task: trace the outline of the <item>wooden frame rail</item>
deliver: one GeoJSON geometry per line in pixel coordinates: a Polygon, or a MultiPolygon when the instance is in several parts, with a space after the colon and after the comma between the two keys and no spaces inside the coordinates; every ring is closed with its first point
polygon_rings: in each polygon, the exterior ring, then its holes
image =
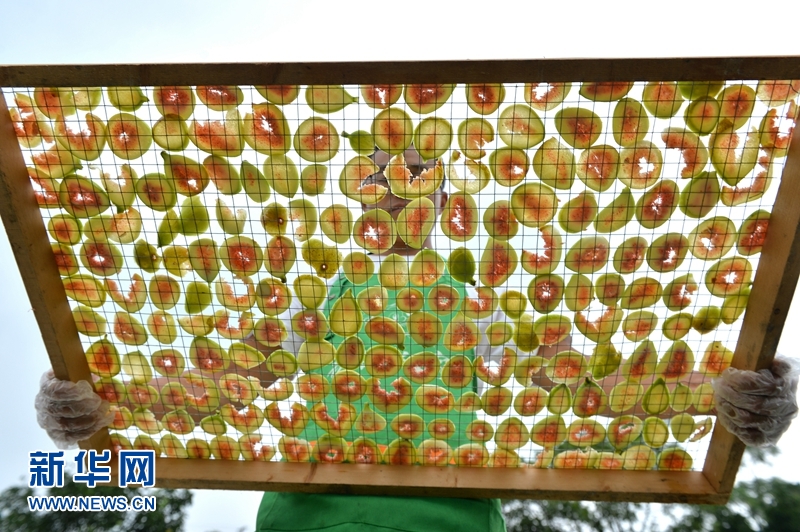
{"type": "MultiPolygon", "coordinates": [[[[652,501],[661,502],[725,503],[731,492],[744,448],[741,442],[717,424],[702,472],[623,471],[443,468],[305,464],[157,459],[157,484],[166,487],[180,487],[445,496],[652,501]]],[[[399,62],[387,63],[205,64],[0,66],[1,87],[252,84],[336,84],[359,83],[600,81],[756,79],[800,79],[800,57],[739,57],[735,58],[600,59],[399,62]]],[[[54,371],[60,379],[92,381],[58,270],[52,260],[50,246],[4,99],[0,98],[0,212],[54,371]]],[[[734,367],[753,370],[767,367],[774,356],[800,272],[800,155],[800,134],[791,143],[751,296],[734,357],[734,367]]],[[[108,432],[101,431],[83,445],[90,448],[109,448],[108,432]]]]}

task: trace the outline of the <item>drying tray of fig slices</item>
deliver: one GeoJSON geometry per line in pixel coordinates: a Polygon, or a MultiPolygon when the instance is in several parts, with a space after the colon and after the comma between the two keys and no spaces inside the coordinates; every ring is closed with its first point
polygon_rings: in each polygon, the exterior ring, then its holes
{"type": "Polygon", "coordinates": [[[756,370],[770,365],[797,280],[800,261],[788,261],[799,245],[800,145],[790,142],[798,113],[800,57],[636,60],[557,60],[394,63],[0,66],[0,210],[57,377],[91,382],[115,413],[111,425],[82,444],[88,449],[155,449],[159,485],[178,487],[461,496],[724,503],[728,499],[744,447],[717,423],[711,381],[729,366],[756,370]]]}

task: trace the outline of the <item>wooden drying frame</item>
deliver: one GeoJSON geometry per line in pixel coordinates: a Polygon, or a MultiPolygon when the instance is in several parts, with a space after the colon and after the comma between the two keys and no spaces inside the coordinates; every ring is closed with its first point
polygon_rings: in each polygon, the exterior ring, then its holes
{"type": "MultiPolygon", "coordinates": [[[[744,445],[717,423],[702,472],[561,470],[427,467],[268,462],[238,462],[157,458],[157,485],[169,487],[434,496],[489,497],[654,502],[725,503],[729,498],[744,450],[744,445]]],[[[171,64],[0,66],[0,87],[209,85],[214,84],[319,84],[586,81],[682,81],[800,79],[800,57],[731,57],[725,58],[596,59],[332,63],[171,64]]],[[[55,374],[63,379],[92,381],[83,350],[34,194],[4,99],[0,97],[0,212],[55,374]]],[[[733,367],[752,370],[768,367],[775,353],[800,273],[800,175],[800,135],[795,135],[790,147],[757,273],[733,359],[733,367]]],[[[107,430],[81,443],[84,448],[102,449],[111,446],[107,430]]]]}

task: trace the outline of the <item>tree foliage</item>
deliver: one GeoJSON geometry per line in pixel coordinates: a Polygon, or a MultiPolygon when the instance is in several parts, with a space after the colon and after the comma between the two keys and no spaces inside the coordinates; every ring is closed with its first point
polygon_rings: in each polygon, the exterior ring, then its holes
{"type": "Polygon", "coordinates": [[[40,492],[26,486],[13,486],[0,493],[0,532],[44,531],[53,532],[176,532],[182,529],[186,516],[186,512],[192,500],[192,494],[187,490],[124,488],[100,486],[93,488],[73,482],[69,477],[62,488],[51,488],[40,492]],[[124,496],[129,499],[135,496],[155,496],[157,500],[156,510],[152,512],[30,512],[26,497],[35,495],[62,496],[124,496]]]}
{"type": "MultiPolygon", "coordinates": [[[[631,503],[601,503],[566,501],[504,501],[503,508],[505,513],[508,532],[648,532],[655,531],[678,532],[753,532],[767,530],[771,532],[795,532],[800,522],[800,485],[776,478],[737,483],[727,505],[666,505],[631,503]]],[[[764,463],[777,454],[777,449],[748,449],[746,463],[764,463]]]]}

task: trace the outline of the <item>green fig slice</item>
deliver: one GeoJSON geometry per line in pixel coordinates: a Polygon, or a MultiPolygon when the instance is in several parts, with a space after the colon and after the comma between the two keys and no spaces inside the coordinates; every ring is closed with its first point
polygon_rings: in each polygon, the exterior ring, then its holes
{"type": "Polygon", "coordinates": [[[67,297],[91,308],[96,308],[102,306],[105,301],[106,295],[106,291],[103,285],[97,279],[90,275],[86,274],[78,274],[67,277],[62,280],[67,297]]]}
{"type": "Polygon", "coordinates": [[[632,98],[625,97],[619,100],[614,109],[612,121],[612,133],[617,144],[624,147],[628,147],[633,146],[643,140],[650,127],[650,121],[648,115],[640,102],[632,98]]]}
{"type": "Polygon", "coordinates": [[[489,169],[497,184],[507,187],[511,187],[519,185],[524,179],[527,174],[530,164],[527,152],[521,149],[502,147],[492,152],[489,157],[489,169]]]}
{"type": "Polygon", "coordinates": [[[410,109],[416,113],[423,114],[427,114],[433,112],[442,106],[450,97],[455,87],[453,84],[410,84],[405,85],[403,95],[406,103],[410,109]]]}
{"type": "Polygon", "coordinates": [[[525,311],[528,301],[527,297],[519,291],[513,290],[507,290],[500,295],[499,304],[502,311],[511,319],[519,319],[525,311]]]}
{"type": "Polygon", "coordinates": [[[361,329],[362,321],[360,309],[355,299],[352,295],[352,291],[348,289],[336,301],[330,311],[329,325],[332,331],[336,334],[346,337],[354,335],[361,329]]]}
{"type": "Polygon", "coordinates": [[[396,223],[397,230],[399,235],[407,245],[413,248],[418,249],[422,248],[434,224],[436,215],[435,208],[432,201],[426,197],[420,197],[412,201],[404,207],[398,216],[396,223]]]}
{"type": "Polygon", "coordinates": [[[657,415],[662,413],[668,409],[670,404],[670,392],[663,378],[659,378],[646,390],[641,403],[642,409],[647,413],[651,415],[657,415]]]}
{"type": "MultiPolygon", "coordinates": [[[[483,158],[487,153],[483,148],[485,144],[494,142],[494,129],[490,123],[484,119],[480,118],[471,118],[460,122],[458,129],[457,141],[460,149],[467,158],[475,160],[483,158]]],[[[448,149],[450,144],[450,140],[445,133],[444,136],[447,141],[445,149],[439,155],[448,149]]],[[[418,131],[422,126],[425,121],[422,121],[418,127],[418,131]]],[[[435,157],[423,157],[427,160],[435,157]]]]}
{"type": "Polygon", "coordinates": [[[427,426],[427,431],[434,439],[441,440],[449,439],[455,434],[456,428],[452,420],[448,418],[436,418],[429,422],[427,426]]]}
{"type": "Polygon", "coordinates": [[[459,192],[450,195],[448,199],[441,217],[440,225],[444,234],[450,239],[457,242],[463,242],[472,239],[476,234],[478,227],[478,212],[477,205],[472,195],[464,192],[459,192]]]}
{"type": "Polygon", "coordinates": [[[659,180],[663,166],[663,156],[660,149],[650,141],[641,141],[632,146],[624,148],[620,153],[620,161],[617,176],[622,183],[632,189],[644,189],[653,185],[659,180]]]}
{"type": "Polygon", "coordinates": [[[413,199],[431,195],[440,188],[444,175],[443,163],[438,159],[434,167],[424,169],[417,175],[413,174],[407,167],[404,154],[400,153],[391,158],[383,172],[394,195],[404,199],[413,199]]]}
{"type": "Polygon", "coordinates": [[[524,445],[529,441],[529,431],[523,422],[518,418],[512,417],[502,421],[498,426],[494,436],[495,441],[499,449],[508,450],[513,450],[518,449],[524,445]]]}
{"type": "Polygon", "coordinates": [[[243,150],[244,141],[240,134],[241,126],[241,119],[237,109],[231,109],[226,112],[224,120],[200,120],[194,119],[188,123],[188,135],[193,144],[201,150],[213,155],[233,157],[239,156],[243,150]]]}
{"type": "Polygon", "coordinates": [[[694,367],[694,355],[688,344],[680,340],[674,342],[661,358],[656,368],[656,373],[662,377],[665,382],[671,383],[680,381],[692,371],[694,367]]]}
{"type": "Polygon", "coordinates": [[[649,447],[645,445],[638,445],[630,448],[623,452],[622,456],[623,464],[623,468],[627,470],[651,470],[655,467],[657,458],[653,450],[649,447]]]}
{"type": "Polygon", "coordinates": [[[113,244],[106,242],[99,242],[88,240],[82,244],[80,251],[80,260],[84,267],[93,274],[102,277],[106,277],[117,274],[121,271],[124,262],[122,252],[118,247],[113,244]]]}
{"type": "Polygon", "coordinates": [[[144,121],[129,113],[120,113],[109,118],[106,125],[109,147],[113,154],[122,159],[129,160],[139,159],[150,147],[153,139],[151,127],[144,121]]]}
{"type": "Polygon", "coordinates": [[[319,225],[325,235],[338,244],[344,244],[349,241],[352,231],[353,220],[350,209],[341,204],[335,204],[325,208],[320,214],[319,219],[319,225]]]}
{"type": "Polygon", "coordinates": [[[492,387],[485,391],[481,397],[481,402],[483,410],[488,416],[499,416],[505,413],[511,405],[512,401],[512,393],[510,389],[503,387],[492,387]]]}
{"type": "Polygon", "coordinates": [[[614,345],[609,342],[598,343],[594,348],[593,352],[589,360],[589,371],[595,380],[600,380],[614,373],[620,366],[622,359],[621,353],[616,349],[614,345]]]}
{"type": "Polygon", "coordinates": [[[375,141],[376,146],[383,151],[392,155],[400,154],[406,150],[410,145],[413,139],[414,126],[412,121],[408,114],[403,110],[397,107],[390,107],[379,112],[375,117],[371,125],[371,133],[375,141]]]}
{"type": "Polygon", "coordinates": [[[581,274],[571,276],[569,281],[564,289],[564,301],[566,308],[573,312],[585,310],[591,303],[593,299],[593,286],[591,280],[586,276],[581,274]]]}
{"type": "Polygon", "coordinates": [[[689,453],[682,449],[667,449],[659,454],[658,459],[657,466],[659,470],[674,471],[691,471],[693,466],[693,459],[689,453]]]}
{"type": "Polygon", "coordinates": [[[751,282],[753,273],[753,268],[751,263],[745,257],[735,257],[727,259],[723,259],[712,265],[706,273],[705,278],[705,284],[712,295],[719,297],[726,297],[737,293],[748,286],[751,282]]]}
{"type": "Polygon", "coordinates": [[[533,306],[534,310],[542,314],[548,314],[556,309],[564,296],[565,290],[563,278],[560,276],[552,274],[543,274],[535,277],[529,285],[527,295],[533,306]]]}
{"type": "Polygon", "coordinates": [[[641,277],[632,281],[624,291],[620,300],[620,307],[627,310],[636,310],[646,308],[655,305],[662,295],[663,291],[661,284],[657,279],[650,277],[641,277]]]}
{"type": "Polygon", "coordinates": [[[462,352],[474,348],[478,343],[481,334],[476,324],[468,317],[461,313],[457,313],[452,319],[446,328],[443,337],[443,344],[446,349],[455,352],[462,352]]]}
{"type": "Polygon", "coordinates": [[[648,246],[647,241],[643,236],[634,236],[625,240],[617,249],[614,254],[612,262],[615,270],[621,274],[629,274],[638,270],[644,262],[648,246]]]}
{"type": "Polygon", "coordinates": [[[300,87],[297,85],[255,85],[254,87],[258,92],[262,96],[268,101],[277,105],[287,105],[295,101],[299,95],[300,91],[300,87]]]}
{"type": "Polygon", "coordinates": [[[623,228],[633,219],[634,215],[635,202],[630,189],[625,187],[616,198],[599,212],[594,220],[594,228],[597,233],[609,233],[617,231],[623,228]]]}
{"type": "Polygon", "coordinates": [[[566,440],[568,436],[567,427],[561,415],[551,415],[539,421],[532,426],[530,437],[532,442],[546,448],[551,448],[555,447],[566,440]]]}
{"type": "Polygon", "coordinates": [[[719,202],[720,194],[720,188],[718,180],[713,172],[703,173],[693,178],[681,193],[679,206],[682,212],[688,216],[694,218],[701,218],[710,213],[719,202]]]}
{"type": "Polygon", "coordinates": [[[681,178],[694,178],[702,173],[709,159],[708,149],[698,135],[688,130],[674,127],[669,127],[662,131],[661,137],[668,149],[679,149],[684,165],[680,171],[681,178]]]}
{"type": "Polygon", "coordinates": [[[613,184],[618,174],[619,164],[620,161],[619,154],[615,148],[609,145],[595,145],[581,152],[575,170],[580,180],[590,189],[599,192],[603,192],[609,189],[613,184]]]}
{"type": "Polygon", "coordinates": [[[574,384],[580,381],[588,370],[588,365],[586,359],[582,354],[571,351],[557,353],[549,362],[545,369],[545,373],[553,382],[567,384],[574,384]]]}
{"type": "Polygon", "coordinates": [[[504,109],[499,115],[497,132],[499,137],[507,146],[517,149],[528,149],[544,141],[544,124],[535,111],[530,107],[524,104],[515,104],[504,109]]]}
{"type": "Polygon", "coordinates": [[[574,148],[584,150],[590,147],[598,140],[602,129],[602,122],[599,116],[591,110],[577,107],[566,107],[557,112],[554,118],[557,131],[563,140],[568,144],[574,148]]]}
{"type": "Polygon", "coordinates": [[[185,120],[189,118],[194,110],[195,102],[195,97],[194,92],[190,87],[172,86],[162,86],[153,89],[153,101],[157,109],[163,116],[170,115],[176,115],[185,120]]]}
{"type": "Polygon", "coordinates": [[[715,132],[711,136],[709,140],[710,158],[715,169],[721,178],[730,186],[735,186],[755,167],[758,157],[759,133],[754,129],[748,132],[743,143],[741,137],[735,130],[731,121],[727,119],[721,121],[715,132]]]}
{"type": "Polygon", "coordinates": [[[683,97],[680,93],[677,82],[661,81],[654,81],[646,84],[643,90],[642,98],[642,102],[647,111],[657,118],[667,119],[675,116],[683,103],[683,97]]]}
{"type": "Polygon", "coordinates": [[[625,96],[630,91],[633,86],[633,82],[582,82],[579,93],[585,98],[593,101],[604,102],[616,101],[625,96]]]}
{"type": "Polygon", "coordinates": [[[564,100],[569,93],[572,87],[572,83],[556,83],[540,82],[538,83],[526,83],[523,90],[523,98],[535,109],[541,111],[548,111],[553,109],[564,100]]]}
{"type": "Polygon", "coordinates": [[[102,378],[109,378],[119,374],[122,368],[118,351],[112,342],[104,338],[90,345],[86,352],[86,359],[90,372],[102,378]]]}
{"type": "Polygon", "coordinates": [[[473,381],[474,370],[472,362],[468,357],[461,355],[457,355],[452,357],[442,366],[441,377],[442,382],[449,388],[462,388],[470,385],[473,381]]]}
{"type": "Polygon", "coordinates": [[[506,92],[502,84],[493,84],[467,84],[465,87],[466,100],[469,107],[475,112],[481,115],[487,115],[496,111],[503,102],[506,92]]]}
{"type": "Polygon", "coordinates": [[[693,320],[693,315],[688,313],[679,313],[671,316],[666,319],[662,328],[664,336],[671,340],[678,340],[688,334],[691,329],[693,320]]]}
{"type": "Polygon", "coordinates": [[[181,151],[187,148],[190,141],[186,122],[177,115],[167,115],[162,117],[152,125],[152,137],[154,142],[160,147],[165,150],[172,151],[181,151]]]}
{"type": "Polygon", "coordinates": [[[398,290],[406,285],[408,281],[409,266],[407,260],[399,255],[392,253],[383,260],[379,269],[378,278],[381,286],[389,290],[398,290]]]}
{"type": "MultiPolygon", "coordinates": [[[[186,196],[193,196],[201,193],[206,188],[210,181],[206,167],[194,160],[180,155],[172,154],[165,152],[161,152],[161,156],[164,161],[164,170],[167,179],[177,193],[186,196]]],[[[142,196],[137,185],[137,195],[142,196]]],[[[158,176],[161,174],[148,174],[158,176]]]]}
{"type": "Polygon", "coordinates": [[[703,221],[689,233],[688,237],[690,246],[689,251],[697,258],[703,260],[716,260],[727,254],[731,250],[736,239],[735,225],[731,220],[723,216],[717,216],[703,221]]]}
{"type": "Polygon", "coordinates": [[[568,233],[579,233],[584,231],[594,222],[597,215],[597,203],[595,195],[590,191],[585,191],[575,195],[562,206],[558,214],[558,218],[559,224],[564,231],[568,233]]]}
{"type": "Polygon", "coordinates": [[[580,418],[588,418],[596,415],[605,409],[607,405],[607,397],[605,391],[595,382],[588,378],[586,378],[577,389],[573,398],[573,411],[574,415],[580,418]]]}
{"type": "Polygon", "coordinates": [[[537,150],[532,160],[532,168],[541,181],[547,185],[560,190],[566,190],[570,188],[574,182],[575,172],[575,163],[572,150],[560,143],[555,137],[551,137],[544,142],[537,150]]]}
{"type": "Polygon", "coordinates": [[[340,85],[310,85],[306,88],[305,95],[305,100],[309,107],[316,113],[327,114],[337,112],[343,109],[348,105],[357,101],[357,98],[351,95],[340,85]]]}
{"type": "Polygon", "coordinates": [[[644,442],[649,446],[653,448],[658,448],[663,446],[667,441],[669,437],[669,428],[663,420],[657,417],[649,417],[644,420],[642,435],[644,442]]]}
{"type": "Polygon", "coordinates": [[[528,227],[542,227],[553,219],[556,213],[558,200],[553,189],[547,186],[534,183],[527,183],[518,187],[513,191],[510,202],[512,211],[519,222],[528,227]]]}
{"type": "Polygon", "coordinates": [[[693,394],[692,390],[686,385],[682,383],[677,383],[671,394],[671,408],[676,412],[683,412],[692,406],[693,394]]]}
{"type": "Polygon", "coordinates": [[[719,101],[712,97],[700,97],[691,101],[684,112],[684,117],[686,124],[690,130],[700,135],[707,135],[715,130],[719,122],[720,108],[719,101]]]}
{"type": "Polygon", "coordinates": [[[626,339],[635,342],[641,341],[648,337],[657,327],[659,319],[657,315],[652,312],[643,310],[638,310],[628,314],[623,321],[622,328],[623,333],[626,339]]]}
{"type": "Polygon", "coordinates": [[[424,433],[426,426],[422,417],[418,415],[409,413],[402,413],[395,416],[389,424],[389,427],[399,436],[404,439],[411,440],[418,438],[424,433]]]}
{"type": "Polygon", "coordinates": [[[443,326],[441,320],[438,316],[427,312],[418,311],[411,314],[408,319],[408,331],[412,339],[418,344],[424,347],[428,347],[437,345],[443,332],[443,326]]]}
{"type": "Polygon", "coordinates": [[[624,415],[613,419],[610,423],[607,429],[607,436],[610,444],[618,451],[625,449],[641,435],[643,428],[643,421],[634,415],[624,415]]]}
{"type": "Polygon", "coordinates": [[[432,384],[423,384],[417,390],[413,396],[417,405],[427,412],[435,414],[444,414],[448,412],[453,408],[455,401],[453,394],[448,389],[432,384]]]}
{"type": "Polygon", "coordinates": [[[639,402],[644,392],[642,385],[625,381],[618,384],[612,388],[608,401],[610,410],[619,413],[627,411],[635,407],[639,402]]]}
{"type": "Polygon", "coordinates": [[[69,175],[62,180],[59,186],[58,197],[62,208],[75,218],[91,218],[104,212],[109,208],[111,203],[108,196],[101,186],[91,180],[75,175],[69,175]]]}
{"type": "Polygon", "coordinates": [[[413,382],[420,384],[424,384],[429,383],[436,379],[439,373],[439,360],[435,353],[429,352],[421,352],[408,357],[403,363],[402,369],[404,375],[413,382]]]}
{"type": "Polygon", "coordinates": [[[353,226],[353,236],[355,243],[369,252],[379,254],[389,250],[394,245],[396,236],[396,231],[394,219],[387,211],[380,209],[373,209],[366,212],[356,220],[353,226]]]}
{"type": "Polygon", "coordinates": [[[559,231],[552,225],[547,225],[539,229],[539,235],[543,245],[539,248],[542,252],[534,252],[523,249],[521,261],[524,270],[533,275],[552,273],[560,262],[563,251],[563,238],[559,231]]]}
{"type": "Polygon", "coordinates": [[[548,395],[545,390],[537,386],[527,387],[518,393],[514,399],[513,406],[516,413],[524,417],[536,415],[543,410],[547,403],[548,395]]]}
{"type": "Polygon", "coordinates": [[[625,289],[626,285],[624,278],[620,275],[615,273],[607,273],[599,276],[595,283],[595,294],[598,300],[604,305],[609,306],[615,304],[620,298],[625,289]]]}
{"type": "Polygon", "coordinates": [[[673,271],[681,265],[687,253],[689,246],[689,241],[687,237],[679,233],[666,233],[654,239],[647,252],[646,259],[650,268],[657,272],[663,273],[673,271]]]}
{"type": "Polygon", "coordinates": [[[624,313],[621,308],[614,305],[607,307],[601,315],[594,320],[590,320],[580,311],[575,313],[574,321],[576,327],[585,337],[594,342],[599,343],[608,342],[616,331],[619,329],[624,313]]]}
{"type": "Polygon", "coordinates": [[[328,161],[334,157],[339,149],[339,134],[334,125],[326,119],[319,117],[312,117],[303,121],[298,127],[293,139],[293,148],[302,159],[314,163],[319,163],[328,161]]]}
{"type": "Polygon", "coordinates": [[[472,253],[467,247],[460,247],[451,251],[447,264],[447,270],[455,281],[463,283],[468,283],[474,286],[476,283],[475,277],[476,269],[476,263],[472,253]]]}
{"type": "Polygon", "coordinates": [[[674,211],[679,201],[680,195],[678,187],[674,181],[665,179],[656,184],[645,192],[639,199],[636,204],[635,214],[637,219],[642,226],[647,229],[655,229],[666,223],[674,211]]]}
{"type": "Polygon", "coordinates": [[[107,138],[107,128],[102,119],[88,112],[85,116],[85,123],[80,123],[77,132],[71,128],[72,121],[69,126],[62,115],[57,116],[55,122],[54,137],[60,146],[70,151],[73,156],[81,160],[90,161],[97,159],[105,146],[107,138]]]}
{"type": "Polygon", "coordinates": [[[358,156],[349,160],[341,172],[339,178],[339,187],[343,194],[349,198],[364,204],[374,204],[380,201],[385,196],[388,190],[386,186],[372,182],[371,176],[377,175],[380,170],[378,166],[370,159],[364,156],[358,156]]]}
{"type": "Polygon", "coordinates": [[[605,440],[606,432],[605,428],[599,422],[589,419],[577,419],[571,423],[567,430],[568,434],[567,441],[572,445],[583,448],[592,446],[600,443],[605,440]]]}
{"type": "Polygon", "coordinates": [[[511,245],[505,242],[489,238],[481,257],[479,271],[479,275],[482,285],[489,287],[495,287],[500,286],[507,281],[516,269],[518,262],[518,257],[517,253],[511,245]]]}
{"type": "Polygon", "coordinates": [[[755,92],[751,87],[741,84],[727,86],[719,95],[717,99],[720,103],[720,120],[730,120],[733,124],[734,129],[738,129],[745,125],[750,119],[754,106],[756,98],[755,92]]]}
{"type": "Polygon", "coordinates": [[[643,379],[654,374],[656,370],[658,355],[654,343],[650,340],[645,340],[636,347],[631,355],[623,364],[621,370],[622,375],[630,382],[637,383],[643,379]]]}
{"type": "Polygon", "coordinates": [[[598,271],[606,265],[608,260],[610,246],[608,241],[604,236],[595,235],[593,236],[583,237],[579,240],[570,248],[565,257],[565,266],[570,270],[576,273],[593,273],[598,271]]]}
{"type": "Polygon", "coordinates": [[[744,256],[750,256],[760,253],[766,238],[769,226],[770,214],[767,210],[758,210],[747,217],[742,223],[737,233],[736,240],[737,251],[744,256]]]}
{"type": "Polygon", "coordinates": [[[454,150],[446,167],[446,176],[453,187],[460,191],[474,194],[481,191],[490,183],[492,175],[489,167],[483,163],[466,158],[461,161],[461,152],[454,150]]]}
{"type": "Polygon", "coordinates": [[[746,288],[741,291],[732,295],[726,296],[721,306],[721,319],[723,323],[730,325],[738,320],[747,307],[750,293],[750,288],[746,288]]]}
{"type": "Polygon", "coordinates": [[[706,334],[716,329],[721,321],[721,309],[716,306],[705,306],[698,309],[697,310],[692,321],[692,328],[701,334],[706,334]]]}

